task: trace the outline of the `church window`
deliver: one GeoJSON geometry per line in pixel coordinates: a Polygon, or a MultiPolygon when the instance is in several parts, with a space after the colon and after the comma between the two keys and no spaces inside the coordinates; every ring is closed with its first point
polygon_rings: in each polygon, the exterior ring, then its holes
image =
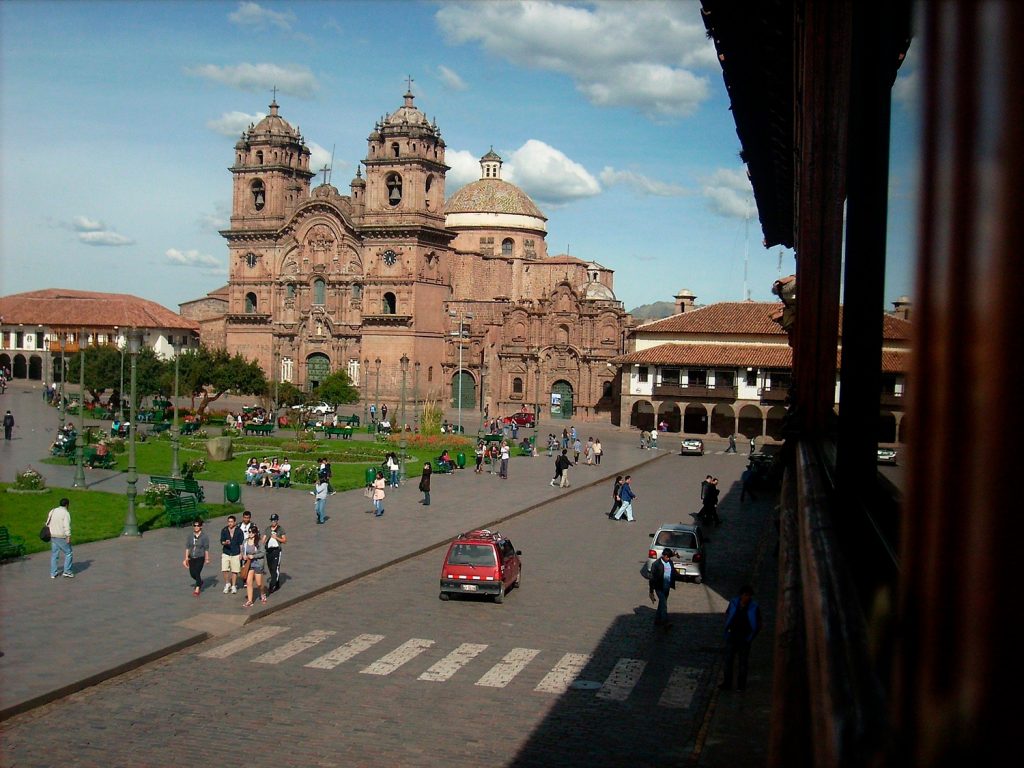
{"type": "Polygon", "coordinates": [[[507,238],[502,241],[502,256],[507,257],[511,257],[513,254],[513,241],[511,238],[507,238]]]}
{"type": "Polygon", "coordinates": [[[326,302],[326,285],[325,281],[321,279],[316,279],[313,284],[313,304],[318,305],[324,305],[326,302]]]}
{"type": "Polygon", "coordinates": [[[264,164],[264,155],[262,151],[256,151],[256,160],[257,164],[262,165],[264,164]]]}
{"type": "Polygon", "coordinates": [[[512,390],[513,394],[523,394],[523,382],[522,378],[518,377],[514,377],[512,381],[512,390]]]}
{"type": "Polygon", "coordinates": [[[387,196],[388,204],[393,207],[400,205],[402,198],[402,180],[400,175],[396,173],[392,173],[387,176],[386,180],[387,196]]]}
{"type": "Polygon", "coordinates": [[[293,375],[293,360],[289,357],[282,357],[280,364],[280,380],[283,382],[291,382],[293,375]]]}
{"type": "Polygon", "coordinates": [[[257,298],[255,293],[250,292],[245,295],[245,312],[248,314],[252,314],[257,312],[257,304],[258,306],[257,298]]]}
{"type": "Polygon", "coordinates": [[[429,366],[428,369],[428,373],[427,380],[428,382],[432,382],[433,378],[433,366],[429,366]]]}
{"type": "Polygon", "coordinates": [[[394,293],[388,292],[384,294],[382,301],[382,314],[396,314],[396,297],[394,293]]]}
{"type": "Polygon", "coordinates": [[[395,142],[391,146],[393,157],[398,158],[400,155],[400,147],[399,143],[395,142]]]}
{"type": "Polygon", "coordinates": [[[361,300],[363,292],[363,286],[357,283],[352,285],[351,291],[351,295],[353,300],[361,300]]]}
{"type": "Polygon", "coordinates": [[[253,199],[253,203],[255,210],[260,211],[265,207],[265,186],[261,180],[255,180],[251,186],[251,192],[253,199]]]}
{"type": "Polygon", "coordinates": [[[612,397],[613,393],[613,386],[611,381],[604,381],[602,384],[602,398],[607,398],[612,397]]]}
{"type": "Polygon", "coordinates": [[[569,344],[569,329],[567,325],[561,325],[557,327],[556,335],[557,343],[565,345],[569,344]]]}
{"type": "Polygon", "coordinates": [[[294,283],[289,283],[286,287],[286,298],[290,299],[296,297],[296,287],[294,283]]]}

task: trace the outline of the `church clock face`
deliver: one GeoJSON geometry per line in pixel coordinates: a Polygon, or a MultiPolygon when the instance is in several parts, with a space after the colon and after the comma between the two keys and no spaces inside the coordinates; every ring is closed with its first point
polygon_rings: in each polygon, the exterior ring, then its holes
{"type": "Polygon", "coordinates": [[[397,255],[395,251],[388,249],[382,255],[384,261],[386,265],[390,266],[394,266],[397,260],[397,255]]]}
{"type": "Polygon", "coordinates": [[[254,268],[257,263],[257,254],[250,252],[246,254],[245,259],[246,263],[249,268],[254,268]]]}

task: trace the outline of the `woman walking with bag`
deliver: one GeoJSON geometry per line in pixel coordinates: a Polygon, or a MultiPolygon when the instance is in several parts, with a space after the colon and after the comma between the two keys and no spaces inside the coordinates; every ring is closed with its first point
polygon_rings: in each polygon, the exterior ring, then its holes
{"type": "Polygon", "coordinates": [[[430,506],[430,485],[432,472],[432,468],[430,462],[425,462],[419,483],[419,490],[424,494],[424,498],[420,503],[425,506],[430,506]]]}
{"type": "Polygon", "coordinates": [[[372,485],[372,497],[374,508],[374,516],[379,517],[384,514],[385,482],[383,471],[377,470],[377,476],[372,485]]]}
{"type": "Polygon", "coordinates": [[[187,568],[194,583],[193,595],[198,598],[203,584],[201,573],[204,565],[209,564],[209,538],[203,531],[203,522],[200,518],[193,523],[193,532],[188,536],[183,564],[187,568]]]}
{"type": "Polygon", "coordinates": [[[265,569],[265,549],[257,526],[253,524],[248,531],[246,540],[242,548],[243,571],[245,575],[246,591],[247,599],[242,607],[251,607],[254,603],[254,585],[259,588],[261,603],[267,603],[267,596],[263,582],[263,576],[265,569]]]}

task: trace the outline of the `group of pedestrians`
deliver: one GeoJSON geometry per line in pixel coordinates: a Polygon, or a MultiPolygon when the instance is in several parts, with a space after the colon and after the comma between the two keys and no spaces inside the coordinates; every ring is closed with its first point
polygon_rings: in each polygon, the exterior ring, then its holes
{"type": "Polygon", "coordinates": [[[632,488],[630,475],[624,476],[620,475],[616,477],[613,489],[613,503],[607,518],[614,520],[619,520],[625,517],[626,521],[631,523],[635,521],[633,514],[632,503],[636,496],[632,488]]]}
{"type": "MultiPolygon", "coordinates": [[[[223,594],[237,594],[239,579],[246,587],[246,599],[242,607],[254,606],[257,589],[260,602],[267,603],[268,595],[280,589],[283,548],[288,539],[277,513],[271,514],[269,527],[263,533],[252,520],[250,511],[244,511],[240,526],[234,514],[229,516],[220,536],[222,549],[221,568],[224,581],[223,594]],[[270,577],[265,585],[264,575],[270,577]]],[[[197,519],[187,540],[183,565],[188,568],[194,583],[193,594],[198,598],[203,585],[201,573],[203,566],[209,563],[210,540],[203,531],[203,520],[197,519]]]]}
{"type": "Polygon", "coordinates": [[[697,515],[700,520],[708,524],[713,524],[717,526],[721,524],[721,520],[718,513],[718,503],[720,494],[718,486],[719,482],[718,478],[708,474],[702,482],[700,490],[701,508],[697,515]]]}

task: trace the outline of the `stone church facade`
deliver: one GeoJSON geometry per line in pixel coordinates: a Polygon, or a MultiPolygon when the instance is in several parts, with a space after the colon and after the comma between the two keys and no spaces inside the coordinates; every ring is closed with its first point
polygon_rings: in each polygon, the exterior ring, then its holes
{"type": "Polygon", "coordinates": [[[344,368],[368,399],[388,403],[397,417],[404,363],[408,422],[413,420],[412,398],[430,398],[455,407],[461,394],[463,412],[488,408],[491,417],[541,405],[543,418],[605,418],[617,402],[615,371],[606,364],[622,352],[631,320],[613,294],[611,269],[567,255],[548,256],[545,217],[525,193],[501,178],[501,157],[490,151],[481,160],[481,178],[445,200],[445,140],[406,92],[403,105],[375,125],[368,138],[367,153],[345,196],[327,182],[311,188],[310,153],[300,133],[281,116],[275,99],[268,116],[244,132],[234,149],[232,217],[224,232],[229,252],[229,285],[181,306],[184,316],[196,315],[205,341],[258,361],[272,378],[312,390],[331,372],[344,368]]]}

